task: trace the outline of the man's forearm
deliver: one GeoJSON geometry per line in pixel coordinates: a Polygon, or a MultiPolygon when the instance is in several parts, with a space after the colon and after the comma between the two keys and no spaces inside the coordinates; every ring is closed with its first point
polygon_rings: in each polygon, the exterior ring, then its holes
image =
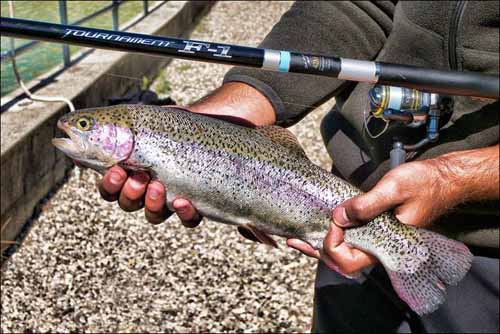
{"type": "Polygon", "coordinates": [[[434,159],[440,172],[446,180],[449,186],[449,190],[455,198],[457,204],[462,202],[471,201],[492,200],[499,199],[499,145],[490,147],[465,151],[454,152],[446,154],[434,159]]]}
{"type": "Polygon", "coordinates": [[[223,85],[212,93],[189,106],[190,111],[206,114],[229,116],[242,118],[258,126],[274,124],[276,119],[274,110],[268,99],[257,90],[251,86],[243,83],[235,82],[231,82],[223,85]]]}

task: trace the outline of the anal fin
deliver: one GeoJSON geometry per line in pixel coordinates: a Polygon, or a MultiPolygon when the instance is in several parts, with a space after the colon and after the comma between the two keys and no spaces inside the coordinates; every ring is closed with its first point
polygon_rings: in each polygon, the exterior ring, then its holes
{"type": "Polygon", "coordinates": [[[250,232],[256,239],[264,244],[271,246],[275,248],[279,248],[275,240],[270,236],[253,225],[249,224],[240,227],[250,232]]]}

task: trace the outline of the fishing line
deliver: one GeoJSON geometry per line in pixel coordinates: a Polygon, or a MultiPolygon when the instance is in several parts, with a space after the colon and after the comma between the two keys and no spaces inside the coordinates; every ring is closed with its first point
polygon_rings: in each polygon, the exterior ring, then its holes
{"type": "Polygon", "coordinates": [[[379,138],[381,136],[387,131],[389,125],[389,121],[382,117],[381,119],[385,122],[385,126],[384,127],[378,134],[374,135],[373,135],[369,129],[369,124],[372,119],[377,118],[370,113],[367,113],[367,108],[363,108],[363,128],[368,136],[373,139],[379,138]]]}
{"type": "MultiPolygon", "coordinates": [[[[70,100],[64,97],[55,97],[43,96],[32,94],[26,86],[21,78],[17,67],[15,51],[14,38],[10,38],[10,44],[11,48],[10,52],[10,56],[14,73],[18,84],[24,92],[28,97],[30,99],[34,101],[51,102],[63,102],[67,104],[71,112],[75,111],[74,106],[70,100]]],[[[14,14],[13,1],[9,0],[8,2],[9,8],[9,16],[14,19],[14,14]]]]}
{"type": "MultiPolygon", "coordinates": [[[[135,77],[121,74],[111,73],[106,73],[103,75],[107,76],[118,77],[132,80],[142,82],[142,79],[138,77],[135,77]]],[[[310,105],[295,103],[290,102],[282,101],[283,104],[291,105],[308,108],[312,108],[315,109],[321,107],[321,105],[318,106],[314,105],[310,105]]],[[[328,100],[324,103],[326,103],[331,100],[328,100]]]]}
{"type": "Polygon", "coordinates": [[[118,77],[128,79],[135,81],[143,82],[141,78],[129,76],[116,74],[112,73],[105,73],[106,76],[118,77]]]}

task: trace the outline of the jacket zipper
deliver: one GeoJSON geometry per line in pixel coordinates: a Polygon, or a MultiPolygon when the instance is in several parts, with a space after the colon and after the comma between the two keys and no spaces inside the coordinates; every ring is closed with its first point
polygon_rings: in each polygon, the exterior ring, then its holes
{"type": "Polygon", "coordinates": [[[455,9],[450,25],[448,40],[449,62],[450,69],[454,70],[458,70],[457,49],[456,51],[457,43],[457,36],[460,22],[462,18],[466,2],[467,1],[459,1],[455,9]]]}

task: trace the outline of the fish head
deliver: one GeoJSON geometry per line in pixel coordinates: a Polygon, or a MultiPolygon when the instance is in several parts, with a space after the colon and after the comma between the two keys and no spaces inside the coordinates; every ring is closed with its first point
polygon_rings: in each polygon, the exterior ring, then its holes
{"type": "Polygon", "coordinates": [[[116,164],[127,160],[133,151],[134,143],[134,136],[131,121],[124,109],[102,108],[104,109],[90,109],[72,112],[64,115],[58,120],[57,125],[69,138],[54,138],[52,141],[53,145],[81,165],[102,172],[116,164]]]}

